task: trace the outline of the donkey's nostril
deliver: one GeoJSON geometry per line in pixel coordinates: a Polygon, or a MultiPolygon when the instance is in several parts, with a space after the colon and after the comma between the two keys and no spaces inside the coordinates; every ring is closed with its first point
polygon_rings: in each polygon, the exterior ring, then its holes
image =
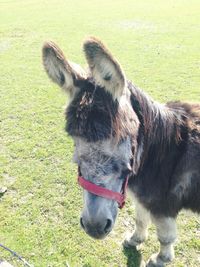
{"type": "Polygon", "coordinates": [[[85,229],[85,225],[84,227],[82,216],[80,219],[80,223],[82,228],[85,229]]]}
{"type": "Polygon", "coordinates": [[[111,230],[112,222],[110,219],[107,219],[107,221],[106,225],[104,229],[105,233],[107,233],[111,230]]]}

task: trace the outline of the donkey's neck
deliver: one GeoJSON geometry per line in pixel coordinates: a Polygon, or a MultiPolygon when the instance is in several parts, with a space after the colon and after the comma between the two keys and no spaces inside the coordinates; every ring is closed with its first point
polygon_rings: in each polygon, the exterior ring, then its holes
{"type": "Polygon", "coordinates": [[[146,159],[151,157],[151,160],[158,162],[163,159],[169,150],[172,145],[178,147],[182,137],[181,132],[182,124],[181,113],[173,111],[165,106],[155,102],[142,91],[134,86],[130,82],[129,87],[131,93],[131,100],[132,106],[134,110],[137,115],[140,122],[140,127],[138,137],[138,148],[140,151],[140,159],[142,164],[146,159]]]}

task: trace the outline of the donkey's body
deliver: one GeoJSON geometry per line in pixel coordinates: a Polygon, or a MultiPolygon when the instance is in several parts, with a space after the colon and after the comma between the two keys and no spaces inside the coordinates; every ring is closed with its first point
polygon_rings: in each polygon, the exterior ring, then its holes
{"type": "Polygon", "coordinates": [[[137,174],[129,180],[129,187],[141,203],[156,216],[160,215],[165,216],[175,217],[182,208],[190,209],[196,212],[200,212],[200,105],[196,104],[189,104],[178,102],[174,102],[168,103],[164,106],[153,103],[140,91],[131,85],[131,91],[132,107],[138,116],[140,121],[140,133],[138,137],[138,145],[142,151],[140,165],[137,174]],[[138,105],[135,105],[135,98],[138,102],[138,105]]]}
{"type": "MultiPolygon", "coordinates": [[[[159,254],[151,257],[147,266],[162,266],[174,257],[173,244],[176,238],[176,225],[175,220],[178,213],[182,208],[190,209],[196,212],[200,212],[200,104],[187,104],[179,102],[172,102],[165,105],[161,105],[153,101],[126,79],[118,63],[110,54],[100,41],[90,38],[84,45],[86,56],[91,72],[90,76],[65,59],[60,49],[53,43],[45,44],[43,51],[45,68],[51,78],[71,94],[71,101],[66,112],[67,123],[66,130],[73,137],[76,146],[74,158],[79,166],[81,172],[85,179],[95,184],[113,191],[120,192],[125,177],[129,175],[129,189],[136,201],[136,228],[132,237],[125,241],[124,245],[136,246],[145,240],[150,219],[155,223],[160,244],[160,250],[159,254]]],[[[84,190],[85,205],[81,219],[81,224],[85,231],[93,237],[98,238],[104,237],[112,230],[117,214],[117,205],[115,201],[98,196],[84,190]]]]}

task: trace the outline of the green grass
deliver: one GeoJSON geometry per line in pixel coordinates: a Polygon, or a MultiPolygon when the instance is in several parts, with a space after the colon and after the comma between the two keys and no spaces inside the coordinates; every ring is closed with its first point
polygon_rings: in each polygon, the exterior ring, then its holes
{"type": "MultiPolygon", "coordinates": [[[[67,262],[72,267],[136,267],[141,259],[141,253],[131,250],[123,250],[121,243],[125,232],[134,228],[134,210],[129,203],[120,213],[115,229],[107,239],[102,241],[91,240],[79,227],[79,218],[82,202],[82,195],[76,181],[76,166],[71,163],[73,147],[72,141],[64,132],[64,118],[63,114],[66,97],[59,89],[48,80],[41,63],[41,48],[44,40],[53,40],[58,43],[72,61],[85,65],[85,61],[81,52],[81,42],[87,35],[94,35],[102,39],[121,63],[128,78],[133,80],[135,84],[144,89],[157,100],[163,102],[174,99],[196,101],[200,101],[200,2],[196,0],[165,1],[161,0],[118,0],[112,1],[82,0],[0,0],[0,186],[8,186],[8,191],[0,200],[0,241],[23,256],[37,267],[53,267],[66,266],[67,262]]],[[[182,267],[187,266],[200,267],[200,224],[199,217],[193,214],[181,213],[178,221],[179,241],[176,246],[176,260],[171,266],[182,267]]],[[[143,247],[141,252],[145,261],[158,247],[153,227],[149,239],[143,247]]],[[[10,259],[9,254],[0,249],[0,258],[10,259]]]]}

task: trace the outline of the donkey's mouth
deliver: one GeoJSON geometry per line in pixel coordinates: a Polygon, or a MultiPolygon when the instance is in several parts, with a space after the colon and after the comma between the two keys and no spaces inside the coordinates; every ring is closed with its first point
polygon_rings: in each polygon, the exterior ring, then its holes
{"type": "Polygon", "coordinates": [[[85,231],[88,235],[94,239],[100,240],[105,239],[110,232],[110,231],[106,233],[99,233],[98,231],[94,230],[85,230],[85,231]]]}
{"type": "Polygon", "coordinates": [[[85,223],[83,223],[83,218],[81,218],[80,221],[81,226],[88,235],[95,239],[104,239],[111,231],[113,227],[113,224],[111,220],[109,219],[107,219],[107,222],[105,226],[103,228],[101,224],[89,225],[85,223]]]}

